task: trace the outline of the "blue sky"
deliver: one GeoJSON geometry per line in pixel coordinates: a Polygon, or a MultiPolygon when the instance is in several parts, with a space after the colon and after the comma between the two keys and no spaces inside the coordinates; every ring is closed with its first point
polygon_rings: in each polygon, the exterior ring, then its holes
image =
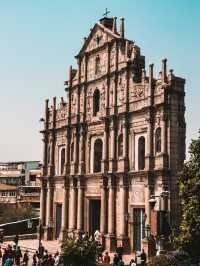
{"type": "Polygon", "coordinates": [[[42,160],[42,143],[39,131],[41,127],[39,120],[43,114],[45,98],[59,97],[64,95],[64,88],[63,84],[67,77],[68,68],[71,63],[75,66],[75,56],[83,44],[83,38],[89,34],[89,30],[102,15],[107,7],[111,12],[111,16],[125,17],[125,34],[127,38],[134,40],[141,48],[142,53],[146,56],[146,67],[150,63],[154,62],[156,73],[160,70],[162,58],[168,57],[168,68],[174,68],[175,74],[186,78],[186,111],[187,133],[187,143],[196,136],[200,125],[199,121],[200,103],[199,72],[200,54],[199,50],[200,44],[200,36],[199,32],[200,24],[199,12],[200,8],[200,0],[174,0],[99,0],[75,0],[71,1],[65,0],[0,0],[0,7],[0,101],[0,119],[1,123],[0,130],[0,161],[17,160],[42,160]]]}

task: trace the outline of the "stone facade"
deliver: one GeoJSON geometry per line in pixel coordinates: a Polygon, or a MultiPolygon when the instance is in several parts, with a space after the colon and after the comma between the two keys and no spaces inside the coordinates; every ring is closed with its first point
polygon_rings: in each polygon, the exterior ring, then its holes
{"type": "MultiPolygon", "coordinates": [[[[177,185],[177,175],[181,168],[185,157],[185,121],[184,88],[185,80],[175,75],[171,69],[168,74],[166,58],[162,60],[162,69],[156,80],[153,74],[153,64],[149,65],[148,77],[145,70],[145,57],[141,55],[140,48],[132,41],[125,38],[124,29],[124,19],[120,18],[120,32],[117,31],[116,18],[109,18],[105,17],[95,24],[88,37],[84,39],[84,45],[76,57],[78,69],[69,68],[69,79],[65,83],[66,101],[63,97],[58,105],[54,97],[51,107],[46,99],[43,135],[44,148],[43,167],[43,176],[41,180],[41,222],[45,229],[45,239],[62,239],[67,233],[72,232],[86,231],[92,234],[97,228],[101,231],[105,246],[109,251],[122,244],[133,250],[141,249],[141,240],[144,236],[144,225],[150,224],[152,233],[156,234],[154,213],[151,209],[150,199],[155,199],[164,191],[169,191],[168,207],[174,224],[178,206],[177,185]]],[[[157,201],[155,209],[159,208],[157,201]]]]}

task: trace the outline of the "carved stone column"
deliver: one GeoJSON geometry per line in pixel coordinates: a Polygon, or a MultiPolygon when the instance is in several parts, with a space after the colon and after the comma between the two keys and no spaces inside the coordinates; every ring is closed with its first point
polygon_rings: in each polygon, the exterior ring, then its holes
{"type": "Polygon", "coordinates": [[[69,217],[68,213],[69,215],[68,209],[69,211],[69,185],[67,181],[67,179],[65,179],[63,191],[63,196],[62,213],[62,217],[61,230],[61,234],[60,239],[62,242],[65,238],[67,234],[68,224],[69,217]]]}
{"type": "Polygon", "coordinates": [[[120,169],[124,172],[126,172],[128,169],[128,122],[126,121],[126,117],[124,117],[123,125],[122,125],[123,141],[123,160],[122,169],[120,169]]]}
{"type": "Polygon", "coordinates": [[[43,176],[47,176],[47,166],[48,168],[47,163],[47,154],[48,150],[47,152],[48,146],[48,139],[46,133],[44,133],[43,144],[43,176]]]}
{"type": "Polygon", "coordinates": [[[108,139],[109,137],[109,133],[108,122],[109,121],[105,120],[104,130],[104,134],[103,149],[103,155],[102,168],[102,172],[106,173],[108,170],[108,148],[109,144],[107,143],[109,143],[108,139]]]}
{"type": "Polygon", "coordinates": [[[80,131],[80,139],[79,146],[80,144],[79,151],[79,173],[80,175],[84,174],[85,170],[85,134],[83,126],[80,131]]]}
{"type": "Polygon", "coordinates": [[[152,170],[154,166],[154,155],[153,146],[154,140],[153,142],[154,136],[153,120],[150,116],[147,120],[148,124],[147,137],[147,154],[145,162],[145,168],[148,170],[152,170]]]}
{"type": "Polygon", "coordinates": [[[54,227],[53,220],[53,199],[54,193],[53,180],[50,176],[50,178],[48,178],[47,189],[47,199],[46,216],[46,230],[45,239],[48,240],[52,240],[53,238],[53,231],[54,227]]]}
{"type": "Polygon", "coordinates": [[[103,236],[105,236],[105,234],[107,230],[107,189],[106,185],[107,187],[106,181],[104,177],[102,177],[100,185],[101,193],[101,205],[100,222],[100,230],[103,236]]]}
{"type": "Polygon", "coordinates": [[[76,197],[76,183],[74,179],[75,178],[71,178],[70,183],[70,199],[69,216],[69,231],[72,232],[76,229],[76,223],[77,219],[76,214],[77,207],[76,200],[77,202],[76,197]]]}
{"type": "Polygon", "coordinates": [[[65,175],[69,174],[70,172],[70,130],[67,126],[66,139],[66,148],[65,153],[66,151],[65,156],[66,160],[65,161],[65,175]]]}
{"type": "Polygon", "coordinates": [[[78,139],[79,137],[78,130],[76,127],[73,140],[74,142],[74,155],[73,162],[71,164],[71,169],[70,174],[73,175],[77,172],[78,168],[77,170],[78,166],[78,145],[79,147],[78,142],[79,140],[78,139]]]}
{"type": "Polygon", "coordinates": [[[127,177],[125,176],[121,176],[120,181],[120,185],[119,183],[120,188],[120,192],[121,212],[120,232],[120,236],[118,241],[120,245],[121,245],[126,249],[128,246],[128,238],[127,231],[128,225],[127,227],[128,220],[127,222],[128,210],[128,205],[127,188],[127,177]]]}
{"type": "Polygon", "coordinates": [[[168,168],[168,159],[167,142],[168,142],[167,139],[167,117],[164,113],[161,118],[161,147],[162,163],[162,167],[167,168],[168,168]]]}
{"type": "Polygon", "coordinates": [[[153,71],[153,64],[150,64],[149,67],[149,94],[150,104],[147,121],[148,125],[147,140],[147,154],[145,164],[145,168],[148,170],[152,170],[154,167],[154,127],[154,112],[153,108],[154,104],[154,90],[153,71]]]}
{"type": "Polygon", "coordinates": [[[40,222],[42,226],[45,226],[46,219],[45,214],[46,216],[46,182],[43,181],[45,180],[41,180],[41,185],[40,200],[40,222]]]}
{"type": "Polygon", "coordinates": [[[47,163],[48,165],[47,159],[48,155],[47,157],[48,149],[48,135],[47,131],[49,126],[49,111],[48,104],[49,100],[47,98],[45,101],[45,115],[44,126],[43,143],[43,176],[47,176],[47,169],[48,167],[47,163]]]}
{"type": "Polygon", "coordinates": [[[109,191],[108,189],[108,231],[107,248],[110,250],[114,250],[115,248],[115,244],[116,240],[115,235],[115,199],[115,191],[114,180],[113,176],[110,176],[109,178],[108,187],[109,191]]]}
{"type": "Polygon", "coordinates": [[[79,231],[83,231],[84,226],[83,222],[84,218],[83,220],[84,208],[84,192],[83,179],[82,181],[83,176],[80,176],[78,182],[78,199],[77,216],[77,230],[79,231]]]}
{"type": "Polygon", "coordinates": [[[109,171],[112,172],[116,171],[117,167],[116,162],[116,137],[117,135],[115,122],[114,117],[112,121],[111,124],[112,122],[110,129],[110,146],[111,152],[109,166],[109,171]]]}

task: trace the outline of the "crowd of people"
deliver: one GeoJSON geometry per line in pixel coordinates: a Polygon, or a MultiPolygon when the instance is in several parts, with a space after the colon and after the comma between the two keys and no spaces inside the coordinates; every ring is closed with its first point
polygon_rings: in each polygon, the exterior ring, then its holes
{"type": "MultiPolygon", "coordinates": [[[[126,265],[125,264],[123,260],[123,256],[124,250],[122,246],[117,247],[112,262],[108,251],[106,250],[104,251],[101,241],[101,233],[97,230],[94,234],[94,239],[96,243],[97,247],[97,253],[98,261],[102,262],[105,265],[122,266],[126,265]]],[[[135,258],[133,260],[133,257],[130,261],[129,265],[131,266],[135,266],[139,265],[141,266],[145,266],[146,264],[147,257],[145,252],[143,248],[142,251],[136,254],[135,258]]]]}
{"type": "MultiPolygon", "coordinates": [[[[4,246],[0,247],[0,258],[2,266],[30,266],[28,265],[37,266],[58,266],[61,260],[59,252],[57,252],[53,255],[47,252],[41,242],[38,249],[34,253],[27,250],[23,252],[18,244],[19,238],[17,234],[14,239],[13,245],[9,244],[5,247],[4,246]]],[[[97,230],[94,234],[93,238],[96,242],[97,254],[97,258],[99,262],[104,264],[102,265],[124,266],[125,264],[123,260],[123,256],[124,250],[122,246],[117,247],[114,255],[111,262],[111,258],[109,252],[103,248],[101,238],[101,233],[97,230]]],[[[140,265],[141,266],[145,266],[147,257],[143,249],[142,251],[136,255],[134,259],[131,259],[129,265],[134,266],[140,265]]],[[[77,237],[81,238],[86,239],[90,237],[85,233],[77,237]]]]}
{"type": "Polygon", "coordinates": [[[38,250],[33,253],[26,250],[23,253],[18,243],[19,238],[17,234],[14,239],[14,241],[13,245],[9,244],[8,243],[5,247],[3,246],[0,247],[0,255],[1,265],[4,266],[30,266],[28,265],[37,266],[58,266],[60,262],[60,257],[59,252],[57,252],[53,255],[48,253],[48,251],[40,244],[38,250]]]}

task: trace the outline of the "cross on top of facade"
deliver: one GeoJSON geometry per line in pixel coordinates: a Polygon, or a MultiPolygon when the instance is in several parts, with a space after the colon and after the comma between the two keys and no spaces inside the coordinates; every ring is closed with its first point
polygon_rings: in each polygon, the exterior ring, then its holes
{"type": "Polygon", "coordinates": [[[104,14],[103,13],[103,17],[107,17],[108,14],[112,12],[108,11],[107,7],[106,10],[104,14]]]}

